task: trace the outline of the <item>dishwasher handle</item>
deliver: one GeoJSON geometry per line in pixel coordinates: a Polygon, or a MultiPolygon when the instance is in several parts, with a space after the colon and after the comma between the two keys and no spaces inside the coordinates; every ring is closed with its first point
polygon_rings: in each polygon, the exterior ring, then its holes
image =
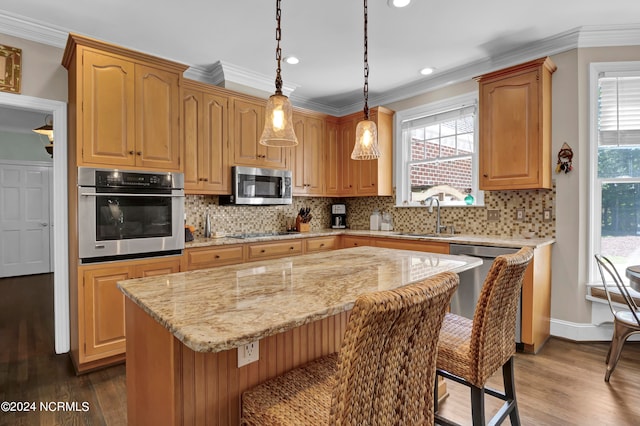
{"type": "Polygon", "coordinates": [[[494,258],[500,255],[515,253],[519,251],[519,248],[511,248],[487,246],[457,244],[456,244],[450,244],[450,254],[462,255],[466,255],[487,258],[494,258]]]}

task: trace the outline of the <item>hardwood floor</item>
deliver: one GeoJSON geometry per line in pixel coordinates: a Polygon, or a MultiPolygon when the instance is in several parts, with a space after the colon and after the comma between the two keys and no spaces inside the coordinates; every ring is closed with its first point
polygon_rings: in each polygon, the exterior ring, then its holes
{"type": "MultiPolygon", "coordinates": [[[[0,401],[36,403],[36,410],[29,412],[0,412],[0,425],[126,425],[126,393],[124,364],[76,377],[68,355],[55,355],[53,339],[53,283],[52,274],[0,279],[0,401]],[[76,410],[44,411],[39,405],[59,402],[77,403],[76,410]]],[[[608,384],[604,382],[605,358],[609,343],[576,343],[552,338],[537,355],[517,354],[515,368],[520,415],[523,425],[636,425],[640,423],[640,343],[626,343],[619,363],[608,384]]],[[[441,412],[447,417],[466,425],[470,424],[469,389],[449,381],[448,386],[450,395],[440,406],[441,412]]],[[[488,416],[493,415],[500,403],[488,396],[486,400],[488,416]]],[[[491,380],[492,387],[501,388],[501,378],[499,374],[491,380]]]]}
{"type": "Polygon", "coordinates": [[[76,377],[69,354],[56,355],[54,349],[53,274],[38,275],[0,279],[0,381],[0,401],[35,403],[35,409],[27,412],[0,412],[0,425],[126,425],[126,400],[125,367],[121,365],[76,377]],[[59,402],[68,402],[77,404],[58,409],[55,404],[59,402]],[[45,410],[41,403],[51,410],[45,410]]]}

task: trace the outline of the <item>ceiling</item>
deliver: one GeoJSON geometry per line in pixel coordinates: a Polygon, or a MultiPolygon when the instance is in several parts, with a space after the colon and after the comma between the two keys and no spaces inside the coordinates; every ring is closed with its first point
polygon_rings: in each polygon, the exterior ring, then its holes
{"type": "MultiPolygon", "coordinates": [[[[556,53],[583,45],[586,35],[610,35],[612,29],[619,32],[615,44],[640,44],[640,2],[636,0],[542,0],[525,2],[509,0],[414,0],[410,6],[400,9],[388,7],[387,0],[369,0],[369,76],[370,105],[388,103],[526,59],[556,53]],[[425,66],[436,67],[436,72],[427,78],[417,72],[425,66]]],[[[275,78],[275,1],[259,0],[211,1],[191,0],[176,1],[156,0],[60,0],[0,0],[0,32],[63,47],[67,32],[75,32],[190,65],[188,77],[211,81],[222,71],[226,80],[272,92],[275,78]]],[[[354,0],[282,0],[282,51],[284,56],[295,55],[301,59],[298,65],[282,65],[282,77],[294,104],[340,116],[362,108],[363,72],[363,2],[354,0]]]]}

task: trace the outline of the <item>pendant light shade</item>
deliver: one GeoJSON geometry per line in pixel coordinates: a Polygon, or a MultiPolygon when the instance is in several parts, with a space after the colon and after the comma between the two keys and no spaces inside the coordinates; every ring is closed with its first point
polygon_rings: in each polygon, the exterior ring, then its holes
{"type": "Polygon", "coordinates": [[[292,107],[290,102],[287,96],[277,93],[269,97],[266,108],[265,125],[260,141],[260,144],[268,146],[275,146],[284,147],[297,145],[298,141],[293,128],[292,107]]]}
{"type": "Polygon", "coordinates": [[[370,120],[364,120],[359,122],[358,123],[356,129],[356,142],[352,153],[351,158],[355,160],[368,160],[377,159],[380,157],[380,153],[377,142],[377,128],[376,123],[370,120]]]}
{"type": "Polygon", "coordinates": [[[368,78],[369,74],[368,57],[368,38],[367,34],[368,20],[368,15],[367,0],[364,0],[364,91],[364,119],[357,124],[355,145],[350,158],[357,160],[370,160],[380,158],[381,154],[378,147],[377,127],[375,123],[369,119],[368,96],[368,78]]]}
{"type": "Polygon", "coordinates": [[[270,97],[266,105],[265,126],[260,139],[259,143],[266,146],[283,147],[288,147],[297,145],[298,141],[293,128],[292,107],[288,97],[282,94],[281,61],[282,56],[280,47],[281,33],[281,10],[280,6],[281,0],[276,0],[276,20],[277,24],[276,33],[277,46],[276,51],[277,66],[275,83],[276,89],[275,94],[270,97]]]}
{"type": "Polygon", "coordinates": [[[50,156],[53,157],[53,118],[50,114],[45,117],[45,125],[41,126],[37,128],[33,129],[34,132],[45,136],[48,138],[49,144],[45,146],[45,149],[50,156]]]}

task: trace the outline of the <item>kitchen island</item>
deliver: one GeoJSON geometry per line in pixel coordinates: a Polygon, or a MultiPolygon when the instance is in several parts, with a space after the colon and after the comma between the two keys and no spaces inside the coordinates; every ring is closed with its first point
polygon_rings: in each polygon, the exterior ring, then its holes
{"type": "Polygon", "coordinates": [[[480,265],[481,260],[470,257],[372,247],[358,247],[285,258],[119,282],[118,286],[126,296],[127,374],[128,424],[239,424],[241,391],[316,358],[339,350],[350,310],[359,295],[406,285],[444,271],[462,272],[480,265]],[[237,362],[237,348],[259,339],[259,361],[240,367],[237,362]]]}

